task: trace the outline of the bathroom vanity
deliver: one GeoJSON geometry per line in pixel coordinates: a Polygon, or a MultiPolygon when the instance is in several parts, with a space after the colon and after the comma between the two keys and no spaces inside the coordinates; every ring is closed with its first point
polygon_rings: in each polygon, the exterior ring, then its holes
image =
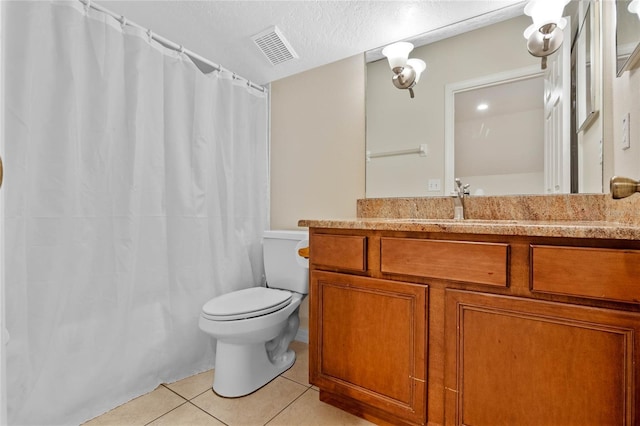
{"type": "Polygon", "coordinates": [[[567,213],[575,220],[522,220],[497,220],[484,218],[461,221],[432,218],[359,218],[350,220],[304,220],[299,223],[310,230],[310,382],[319,388],[321,400],[379,424],[487,425],[526,424],[636,425],[640,423],[640,227],[632,223],[580,220],[586,209],[567,213]]]}

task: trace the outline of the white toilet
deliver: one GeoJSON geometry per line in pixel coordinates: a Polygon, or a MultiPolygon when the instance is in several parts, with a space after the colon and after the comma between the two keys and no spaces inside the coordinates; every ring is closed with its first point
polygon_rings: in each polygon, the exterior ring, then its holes
{"type": "Polygon", "coordinates": [[[255,391],[294,365],[296,354],[287,348],[297,333],[299,322],[299,305],[308,292],[309,287],[308,260],[298,256],[298,248],[308,247],[308,233],[304,231],[264,231],[263,254],[267,287],[254,287],[232,292],[213,298],[204,305],[199,320],[199,328],[217,340],[213,390],[223,397],[239,397],[255,391]]]}

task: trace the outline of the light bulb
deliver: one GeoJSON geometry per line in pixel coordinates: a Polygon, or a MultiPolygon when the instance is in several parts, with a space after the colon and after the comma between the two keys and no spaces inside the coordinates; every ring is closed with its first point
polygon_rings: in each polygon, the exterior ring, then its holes
{"type": "Polygon", "coordinates": [[[415,79],[415,83],[416,85],[419,81],[420,77],[422,73],[426,68],[426,63],[422,60],[416,58],[412,58],[407,61],[407,65],[411,66],[414,70],[416,74],[415,79]]]}
{"type": "Polygon", "coordinates": [[[388,58],[389,64],[391,69],[393,70],[398,67],[402,68],[406,65],[409,53],[413,50],[413,44],[406,42],[398,42],[385,47],[382,51],[382,54],[388,58]]]}
{"type": "Polygon", "coordinates": [[[524,13],[532,18],[533,22],[524,32],[524,36],[527,40],[536,31],[546,24],[554,23],[559,29],[564,29],[567,23],[566,19],[562,17],[565,5],[569,3],[569,0],[530,0],[528,4],[525,6],[524,13]]]}

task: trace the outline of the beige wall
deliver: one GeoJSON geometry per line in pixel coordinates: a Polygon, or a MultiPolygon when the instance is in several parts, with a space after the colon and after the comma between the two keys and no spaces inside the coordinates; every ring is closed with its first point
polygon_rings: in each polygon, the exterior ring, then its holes
{"type": "MultiPolygon", "coordinates": [[[[271,178],[271,229],[296,229],[298,219],[320,219],[356,217],[356,200],[364,197],[365,177],[364,155],[365,137],[365,107],[364,103],[365,73],[364,55],[360,55],[273,82],[271,86],[271,178]]],[[[300,332],[308,331],[308,299],[304,299],[300,312],[300,332]]]]}
{"type": "Polygon", "coordinates": [[[614,86],[615,92],[614,96],[620,101],[614,105],[613,126],[613,141],[614,161],[615,167],[614,174],[629,177],[636,179],[640,179],[640,104],[637,100],[640,95],[640,69],[636,69],[624,74],[616,80],[614,86]],[[623,150],[621,145],[622,137],[622,120],[629,113],[630,121],[630,149],[623,150]],[[636,99],[632,103],[632,96],[636,99]]]}
{"type": "MultiPolygon", "coordinates": [[[[615,63],[615,40],[604,40],[610,42],[613,47],[604,50],[609,52],[607,67],[607,71],[612,77],[612,98],[607,98],[604,107],[613,110],[608,127],[611,143],[607,153],[613,157],[613,170],[605,176],[605,189],[609,190],[606,185],[611,175],[627,176],[636,179],[640,179],[640,101],[640,68],[623,73],[620,77],[616,77],[615,63]],[[630,118],[630,149],[622,149],[622,120],[628,113],[630,118]]],[[[613,19],[613,11],[610,3],[604,2],[603,7],[604,20],[608,21],[610,26],[613,19]]]]}
{"type": "Polygon", "coordinates": [[[299,219],[354,217],[356,213],[356,199],[364,197],[364,150],[365,112],[364,108],[365,66],[363,54],[272,82],[271,90],[271,229],[296,229],[299,219]]]}

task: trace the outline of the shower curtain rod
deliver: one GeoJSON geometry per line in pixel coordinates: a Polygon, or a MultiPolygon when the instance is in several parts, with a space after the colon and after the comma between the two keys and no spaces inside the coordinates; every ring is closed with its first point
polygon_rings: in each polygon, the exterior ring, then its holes
{"type": "Polygon", "coordinates": [[[237,79],[246,81],[247,85],[264,93],[267,91],[266,87],[254,83],[249,80],[234,73],[218,64],[216,64],[176,43],[154,33],[149,29],[143,27],[138,24],[127,19],[123,16],[119,15],[104,7],[90,0],[78,0],[81,4],[106,14],[112,17],[124,25],[128,25],[145,31],[153,39],[167,47],[185,54],[189,57],[212,67],[217,71],[226,71],[232,73],[234,79],[237,79]]]}

